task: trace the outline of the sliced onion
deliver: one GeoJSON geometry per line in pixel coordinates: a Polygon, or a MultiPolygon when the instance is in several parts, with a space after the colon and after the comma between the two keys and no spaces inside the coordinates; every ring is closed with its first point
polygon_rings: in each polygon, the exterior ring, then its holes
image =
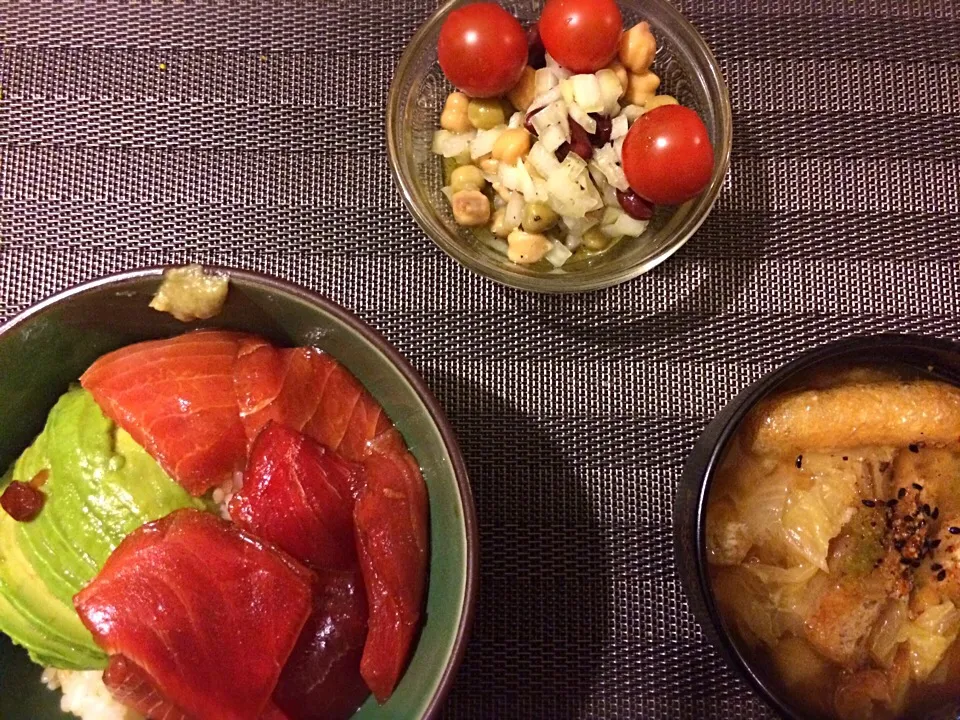
{"type": "Polygon", "coordinates": [[[547,188],[552,206],[560,215],[576,218],[583,218],[587,212],[603,207],[603,201],[591,179],[585,163],[575,153],[570,153],[558,170],[547,179],[547,188]]]}
{"type": "Polygon", "coordinates": [[[626,191],[629,187],[628,183],[616,152],[612,144],[608,144],[596,150],[595,150],[591,165],[596,167],[603,175],[609,184],[622,191],[626,191]]]}
{"type": "Polygon", "coordinates": [[[443,194],[447,197],[448,201],[452,203],[454,194],[453,190],[451,186],[444,186],[441,190],[443,194]]]}
{"type": "Polygon", "coordinates": [[[615,72],[608,68],[604,68],[597,72],[596,75],[600,88],[600,93],[604,108],[604,113],[611,116],[615,116],[620,112],[619,100],[623,92],[623,88],[615,72]]]}
{"type": "Polygon", "coordinates": [[[615,223],[602,225],[601,230],[604,234],[610,237],[626,236],[637,237],[644,233],[650,221],[635,220],[625,213],[620,212],[618,217],[615,223]]]}
{"type": "Polygon", "coordinates": [[[469,150],[471,143],[476,135],[476,131],[470,131],[462,133],[453,133],[446,130],[439,130],[434,133],[432,148],[433,152],[447,158],[452,157],[456,157],[469,150]]]}
{"type": "Polygon", "coordinates": [[[524,122],[524,113],[519,112],[515,112],[510,118],[508,122],[507,127],[511,129],[515,129],[521,127],[524,122]]]}
{"type": "Polygon", "coordinates": [[[550,89],[535,97],[528,109],[528,114],[533,111],[551,104],[562,100],[562,94],[558,86],[550,89]]]}
{"type": "Polygon", "coordinates": [[[598,219],[590,217],[590,214],[580,218],[575,218],[562,215],[561,220],[568,231],[569,235],[582,237],[587,231],[598,224],[598,219]]]}
{"type": "Polygon", "coordinates": [[[623,147],[626,135],[615,140],[613,143],[614,149],[622,166],[623,151],[623,147]]]}
{"type": "Polygon", "coordinates": [[[576,103],[568,104],[568,111],[570,118],[576,122],[589,134],[595,134],[597,127],[596,120],[586,112],[576,103]]]}
{"type": "Polygon", "coordinates": [[[557,87],[559,80],[556,74],[549,68],[544,67],[535,71],[534,90],[536,96],[542,95],[553,88],[557,87]]]}
{"type": "Polygon", "coordinates": [[[476,159],[491,153],[496,142],[506,129],[506,125],[500,125],[488,130],[479,130],[470,145],[470,153],[472,159],[476,159]]]}
{"type": "Polygon", "coordinates": [[[551,248],[544,257],[549,262],[555,267],[559,268],[574,254],[563,243],[554,241],[551,248]]]}
{"type": "Polygon", "coordinates": [[[601,94],[600,84],[596,76],[592,74],[578,74],[570,78],[573,87],[574,101],[587,113],[600,112],[604,111],[604,103],[601,94]]]}
{"type": "Polygon", "coordinates": [[[545,56],[546,67],[552,71],[559,79],[564,79],[570,76],[571,73],[560,65],[548,52],[545,56]]]}
{"type": "Polygon", "coordinates": [[[627,135],[629,128],[629,122],[626,116],[622,114],[612,119],[611,139],[616,140],[627,135]]]}
{"type": "Polygon", "coordinates": [[[569,251],[574,252],[579,248],[582,243],[582,236],[571,234],[570,232],[564,240],[564,243],[569,251]]]}
{"type": "Polygon", "coordinates": [[[620,114],[626,117],[629,123],[631,124],[638,118],[644,114],[644,110],[641,106],[630,104],[623,107],[620,114]]]}
{"type": "Polygon", "coordinates": [[[569,136],[564,134],[562,126],[557,125],[549,127],[539,134],[541,143],[545,149],[551,152],[557,150],[560,146],[569,141],[569,136]]]}
{"type": "Polygon", "coordinates": [[[522,221],[522,217],[525,204],[522,195],[516,192],[512,192],[510,198],[507,203],[504,218],[504,227],[511,230],[519,227],[522,221]]]}
{"type": "Polygon", "coordinates": [[[569,104],[575,102],[574,90],[573,85],[570,79],[565,79],[560,81],[558,90],[560,90],[562,97],[565,103],[569,104]]]}
{"type": "Polygon", "coordinates": [[[561,127],[567,140],[569,140],[569,131],[568,114],[566,104],[561,100],[557,100],[545,106],[531,118],[531,122],[538,135],[542,135],[549,127],[556,126],[561,127]]]}
{"type": "Polygon", "coordinates": [[[560,163],[557,159],[553,151],[547,149],[542,142],[537,141],[532,147],[528,155],[528,161],[540,176],[544,178],[548,177],[560,167],[560,163]]]}

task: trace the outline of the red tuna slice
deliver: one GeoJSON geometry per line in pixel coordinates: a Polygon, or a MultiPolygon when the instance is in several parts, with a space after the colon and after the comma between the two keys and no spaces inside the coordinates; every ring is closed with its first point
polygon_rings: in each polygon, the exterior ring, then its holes
{"type": "Polygon", "coordinates": [[[367,485],[354,510],[358,548],[370,607],[369,630],[361,665],[361,672],[367,684],[381,703],[390,696],[403,672],[418,631],[425,589],[428,553],[428,500],[425,486],[417,463],[409,452],[393,450],[386,454],[374,453],[364,461],[367,485]]]}
{"type": "Polygon", "coordinates": [[[120,654],[140,667],[161,696],[188,715],[207,720],[256,720],[267,707],[282,669],[310,613],[316,576],[291,558],[214,515],[185,508],[133,531],[113,552],[96,578],[73,598],[78,614],[99,645],[111,655],[120,654]]]}
{"type": "Polygon", "coordinates": [[[363,676],[381,703],[389,697],[405,666],[418,629],[426,578],[428,543],[428,504],[426,490],[418,465],[383,409],[348,370],[328,355],[312,348],[278,349],[258,340],[244,343],[237,363],[236,386],[242,420],[251,439],[271,420],[299,430],[342,455],[347,460],[363,464],[363,482],[357,488],[354,515],[358,548],[370,609],[369,631],[362,668],[363,676]]]}
{"type": "Polygon", "coordinates": [[[305,626],[295,648],[283,670],[274,695],[274,702],[293,720],[344,720],[350,717],[369,695],[369,691],[360,673],[360,664],[367,632],[367,602],[359,571],[341,573],[323,573],[324,587],[315,597],[313,614],[305,626]]]}
{"type": "Polygon", "coordinates": [[[103,681],[116,700],[139,713],[150,720],[195,720],[167,700],[157,688],[147,673],[123,655],[114,655],[110,659],[107,669],[103,672],[103,681]]]}
{"type": "Polygon", "coordinates": [[[81,377],[81,385],[89,391],[105,414],[127,432],[152,455],[167,472],[192,494],[199,495],[229,479],[233,473],[243,469],[246,458],[246,444],[233,385],[233,375],[240,343],[251,336],[219,331],[199,331],[164,340],[148,341],[128,346],[99,358],[81,377]]]}
{"type": "Polygon", "coordinates": [[[258,436],[252,447],[242,489],[233,496],[229,508],[231,517],[240,527],[265,540],[273,543],[300,561],[316,569],[347,570],[355,568],[357,563],[352,514],[354,504],[352,490],[358,481],[359,467],[347,462],[303,434],[272,421],[258,436]]]}
{"type": "Polygon", "coordinates": [[[277,349],[262,341],[244,342],[237,364],[235,383],[241,416],[249,440],[253,440],[268,422],[275,421],[306,434],[351,461],[357,462],[368,453],[368,444],[383,435],[393,436],[397,434],[385,412],[350,372],[329,355],[313,348],[277,349]]]}

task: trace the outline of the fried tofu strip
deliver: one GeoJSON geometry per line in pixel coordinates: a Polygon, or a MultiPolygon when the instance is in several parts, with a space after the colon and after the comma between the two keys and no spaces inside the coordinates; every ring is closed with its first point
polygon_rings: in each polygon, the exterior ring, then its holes
{"type": "Polygon", "coordinates": [[[894,381],[850,385],[822,390],[810,390],[770,398],[757,406],[748,422],[748,445],[754,452],[782,455],[868,446],[882,446],[905,448],[912,444],[960,449],[960,388],[944,383],[923,380],[910,382],[894,381]]]}

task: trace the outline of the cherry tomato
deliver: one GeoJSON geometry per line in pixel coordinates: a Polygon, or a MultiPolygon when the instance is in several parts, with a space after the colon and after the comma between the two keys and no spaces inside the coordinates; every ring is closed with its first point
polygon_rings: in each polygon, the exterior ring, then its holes
{"type": "Polygon", "coordinates": [[[471,97],[486,98],[506,94],[517,82],[527,62],[527,35],[517,19],[495,3],[482,2],[465,6],[450,13],[442,26],[438,43],[438,57],[443,72],[453,85],[471,97]]]}
{"type": "Polygon", "coordinates": [[[626,136],[623,147],[623,168],[630,186],[640,196],[651,203],[669,205],[679,204],[698,195],[710,181],[714,164],[714,155],[706,127],[695,111],[681,105],[668,105],[655,108],[637,119],[626,136]]]}
{"type": "Polygon", "coordinates": [[[623,28],[621,14],[615,0],[548,0],[544,8],[539,22],[540,34],[547,52],[562,66],[576,73],[593,73],[610,64],[616,54],[623,28]]]}

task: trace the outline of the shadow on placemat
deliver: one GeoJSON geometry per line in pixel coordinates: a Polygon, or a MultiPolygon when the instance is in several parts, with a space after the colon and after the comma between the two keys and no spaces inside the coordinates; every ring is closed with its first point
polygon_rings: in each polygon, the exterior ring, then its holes
{"type": "Polygon", "coordinates": [[[451,710],[456,706],[457,688],[471,700],[470,717],[582,717],[591,691],[601,678],[605,650],[611,646],[614,611],[610,601],[613,581],[610,561],[584,486],[564,453],[542,425],[503,398],[459,378],[428,371],[424,374],[448,409],[470,471],[478,512],[481,543],[481,574],[478,612],[470,647],[451,700],[451,710]]]}

